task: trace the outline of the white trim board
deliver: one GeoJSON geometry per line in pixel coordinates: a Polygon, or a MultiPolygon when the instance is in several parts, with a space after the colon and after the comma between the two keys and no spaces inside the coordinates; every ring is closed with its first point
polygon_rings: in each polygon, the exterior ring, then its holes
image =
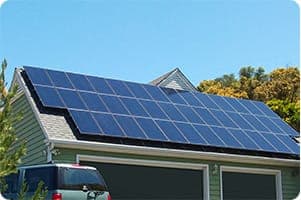
{"type": "Polygon", "coordinates": [[[220,194],[221,200],[223,199],[223,192],[222,177],[222,173],[225,172],[243,173],[254,174],[270,175],[274,175],[275,176],[276,186],[275,184],[276,190],[276,198],[277,200],[281,200],[283,199],[282,192],[282,185],[281,170],[270,169],[260,168],[254,168],[240,167],[224,166],[220,166],[220,194]]]}
{"type": "Polygon", "coordinates": [[[210,198],[209,193],[209,165],[205,164],[187,163],[168,161],[156,160],[152,160],[125,158],[110,157],[104,156],[93,156],[89,155],[77,154],[76,157],[76,163],[80,163],[80,161],[84,161],[95,162],[104,163],[123,164],[141,166],[158,167],[171,168],[184,169],[201,170],[203,173],[203,199],[205,200],[209,200],[210,198]]]}
{"type": "Polygon", "coordinates": [[[115,144],[98,142],[86,141],[68,140],[54,139],[50,139],[50,142],[52,142],[56,148],[66,148],[70,149],[83,150],[100,151],[114,153],[128,154],[150,156],[157,156],[179,158],[194,159],[198,159],[212,161],[220,161],[242,163],[253,164],[257,164],[277,166],[284,166],[299,167],[300,160],[287,159],[275,158],[255,156],[242,155],[222,153],[208,152],[194,151],[188,150],[170,149],[154,147],[138,146],[133,145],[115,144]]]}

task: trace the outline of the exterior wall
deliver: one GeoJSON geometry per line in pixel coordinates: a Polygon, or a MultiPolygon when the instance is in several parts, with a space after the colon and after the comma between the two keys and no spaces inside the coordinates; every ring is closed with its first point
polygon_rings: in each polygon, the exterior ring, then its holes
{"type": "Polygon", "coordinates": [[[220,199],[221,195],[220,186],[220,172],[219,170],[221,165],[226,166],[233,166],[240,167],[255,168],[272,169],[281,170],[282,179],[282,183],[283,199],[288,200],[294,199],[299,193],[299,182],[300,178],[299,172],[299,168],[266,166],[264,165],[246,164],[225,162],[211,161],[192,159],[187,159],[169,158],[161,157],[143,156],[124,154],[119,154],[103,152],[89,151],[85,150],[67,149],[57,149],[59,150],[57,155],[53,157],[54,162],[75,163],[77,154],[87,155],[102,156],[115,157],[120,158],[143,159],[160,161],[160,160],[164,161],[192,163],[205,164],[209,164],[209,176],[210,192],[209,190],[211,200],[216,200],[220,199]]]}
{"type": "Polygon", "coordinates": [[[22,142],[26,141],[26,155],[22,159],[21,165],[28,165],[33,164],[46,163],[46,146],[44,142],[45,137],[33,112],[29,103],[26,98],[24,94],[23,94],[13,102],[12,108],[13,112],[17,113],[21,112],[23,117],[22,116],[22,120],[14,124],[15,131],[17,136],[18,140],[15,147],[18,147],[22,142]]]}

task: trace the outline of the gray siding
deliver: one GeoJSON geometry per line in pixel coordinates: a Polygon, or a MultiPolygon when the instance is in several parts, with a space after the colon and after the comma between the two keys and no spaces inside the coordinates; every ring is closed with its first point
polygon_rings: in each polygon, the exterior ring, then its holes
{"type": "Polygon", "coordinates": [[[189,91],[196,91],[194,87],[190,85],[192,84],[190,83],[189,83],[184,76],[179,73],[181,72],[176,71],[176,72],[167,77],[166,79],[159,84],[159,86],[167,87],[171,88],[184,90],[189,91]]]}
{"type": "Polygon", "coordinates": [[[28,165],[33,164],[46,163],[46,146],[44,143],[45,137],[39,124],[33,112],[29,103],[24,95],[22,95],[14,102],[12,107],[14,113],[22,112],[23,116],[22,120],[14,124],[14,126],[18,140],[15,146],[18,147],[22,142],[26,141],[26,147],[27,151],[26,155],[22,159],[22,165],[28,165]]]}

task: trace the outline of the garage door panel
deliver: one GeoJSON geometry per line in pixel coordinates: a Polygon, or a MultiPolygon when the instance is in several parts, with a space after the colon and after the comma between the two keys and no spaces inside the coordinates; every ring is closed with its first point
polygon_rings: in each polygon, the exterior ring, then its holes
{"type": "Polygon", "coordinates": [[[179,169],[173,168],[155,167],[131,165],[88,162],[81,162],[81,164],[93,166],[97,167],[105,179],[111,194],[113,200],[127,200],[131,199],[148,200],[199,200],[203,199],[203,174],[201,170],[179,169]]]}
{"type": "Polygon", "coordinates": [[[224,200],[242,200],[240,199],[249,200],[272,200],[276,199],[276,179],[275,175],[253,174],[244,173],[230,172],[223,172],[222,175],[223,197],[224,200]]]}

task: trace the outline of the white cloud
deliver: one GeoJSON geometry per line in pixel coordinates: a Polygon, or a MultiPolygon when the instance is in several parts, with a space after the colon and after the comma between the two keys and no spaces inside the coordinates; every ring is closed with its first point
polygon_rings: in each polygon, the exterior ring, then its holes
{"type": "Polygon", "coordinates": [[[4,3],[4,2],[8,0],[0,0],[0,9],[1,7],[4,3]]]}

